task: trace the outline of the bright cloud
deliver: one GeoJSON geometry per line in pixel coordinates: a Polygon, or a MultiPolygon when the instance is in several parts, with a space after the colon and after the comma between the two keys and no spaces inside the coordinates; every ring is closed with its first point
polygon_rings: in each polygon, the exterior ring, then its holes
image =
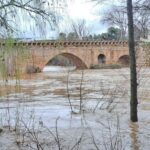
{"type": "MultiPolygon", "coordinates": [[[[105,32],[107,27],[106,25],[102,25],[100,22],[101,17],[101,13],[102,11],[105,7],[108,8],[108,3],[107,6],[101,4],[97,5],[89,0],[59,0],[59,5],[57,6],[60,6],[65,10],[59,13],[63,16],[58,25],[59,26],[59,30],[57,27],[55,31],[52,31],[50,27],[45,27],[44,29],[50,32],[43,33],[42,31],[42,37],[41,36],[41,30],[40,33],[36,27],[35,29],[35,27],[36,25],[31,25],[35,23],[33,20],[33,22],[26,20],[20,22],[23,22],[22,29],[22,34],[20,34],[21,38],[22,36],[27,37],[33,37],[37,38],[39,37],[43,38],[43,34],[45,38],[55,38],[61,32],[70,32],[70,28],[69,28],[71,20],[75,21],[77,20],[84,19],[86,22],[89,28],[91,34],[94,33],[98,34],[102,32],[105,32]],[[32,26],[34,27],[32,30],[31,28],[32,26]],[[29,21],[30,23],[30,25],[29,26],[29,21]],[[67,4],[65,3],[66,1],[67,3],[67,4]]],[[[48,0],[46,1],[50,1],[52,0],[48,0]]],[[[110,0],[113,1],[115,0],[110,0]]],[[[110,3],[111,5],[111,2],[110,3]]]]}
{"type": "Polygon", "coordinates": [[[106,30],[106,26],[101,25],[100,21],[101,17],[101,12],[102,10],[105,6],[101,4],[102,5],[97,5],[89,0],[68,0],[68,5],[66,12],[67,16],[63,18],[65,19],[61,21],[59,26],[60,26],[59,30],[58,32],[62,31],[63,32],[69,32],[70,30],[69,25],[70,27],[71,20],[76,21],[84,19],[85,20],[89,30],[91,34],[94,33],[98,34],[105,31],[106,30]]]}
{"type": "Polygon", "coordinates": [[[70,18],[77,19],[83,19],[91,21],[96,19],[100,17],[96,15],[95,16],[96,10],[95,8],[97,7],[94,8],[94,6],[91,2],[87,2],[87,0],[73,0],[75,1],[70,1],[68,4],[68,13],[70,17],[70,18]]]}

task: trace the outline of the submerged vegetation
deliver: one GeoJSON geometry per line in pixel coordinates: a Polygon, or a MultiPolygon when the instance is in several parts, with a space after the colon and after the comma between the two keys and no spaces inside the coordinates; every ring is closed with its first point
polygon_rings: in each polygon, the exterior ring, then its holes
{"type": "MultiPolygon", "coordinates": [[[[0,49],[0,150],[88,150],[149,150],[150,146],[150,124],[149,120],[150,102],[150,80],[149,76],[150,72],[150,68],[135,66],[137,70],[137,81],[136,85],[138,92],[138,98],[139,122],[130,122],[129,117],[130,113],[129,108],[130,104],[129,100],[130,95],[130,77],[129,68],[119,64],[106,65],[106,58],[102,56],[98,65],[91,65],[91,69],[59,72],[49,72],[43,73],[40,68],[36,66],[31,51],[26,50],[28,47],[12,38],[8,38],[0,43],[0,49]],[[30,75],[22,75],[26,73],[30,75]]],[[[0,21],[1,27],[0,34],[5,34],[10,35],[13,29],[11,25],[10,17],[15,18],[18,11],[26,13],[32,18],[35,19],[33,24],[37,22],[38,29],[41,29],[42,37],[47,35],[43,32],[49,29],[46,25],[46,21],[55,24],[60,17],[56,18],[54,11],[49,10],[48,8],[55,8],[53,4],[58,4],[58,1],[47,2],[42,0],[11,0],[3,1],[0,1],[0,9],[2,13],[0,15],[0,21]],[[42,8],[47,8],[46,10],[42,8]]],[[[99,39],[118,40],[122,35],[122,39],[127,39],[123,35],[122,29],[113,27],[109,28],[108,33],[93,36],[85,34],[84,22],[78,26],[73,25],[75,31],[77,32],[76,27],[79,27],[78,39],[99,39]]],[[[59,34],[58,44],[56,40],[55,46],[59,51],[62,47],[62,42],[67,39],[71,40],[77,39],[77,33],[71,32],[67,36],[63,33],[59,34]]],[[[74,65],[70,58],[66,60],[63,56],[57,55],[57,59],[52,59],[48,64],[69,66],[74,65]]],[[[150,44],[147,42],[140,47],[145,51],[144,55],[146,59],[145,65],[150,64],[150,44]]],[[[131,100],[131,104],[138,104],[131,100]]],[[[145,5],[139,8],[137,9],[145,8],[145,5]]],[[[144,0],[141,2],[148,2],[150,1],[144,0]]],[[[63,5],[58,5],[60,9],[63,5]]],[[[134,44],[133,40],[130,44],[134,44]]],[[[110,15],[115,13],[108,13],[110,15]]],[[[129,63],[127,56],[127,62],[129,63]]]]}
{"type": "MultiPolygon", "coordinates": [[[[148,76],[142,76],[145,75],[145,69],[139,72],[142,79],[140,83],[139,96],[142,101],[140,101],[139,109],[141,113],[141,119],[139,130],[144,130],[139,133],[138,128],[138,124],[130,123],[128,119],[129,112],[128,109],[128,94],[129,90],[128,86],[129,80],[129,71],[126,67],[121,69],[113,70],[104,70],[106,69],[98,70],[89,70],[69,72],[60,72],[33,74],[25,79],[21,79],[21,75],[18,83],[11,79],[7,81],[3,80],[1,83],[0,95],[1,93],[0,102],[0,128],[2,129],[0,135],[0,149],[9,149],[10,145],[12,150],[19,148],[24,150],[29,149],[43,150],[56,149],[68,150],[77,149],[83,150],[92,149],[96,150],[99,149],[106,150],[114,149],[118,150],[125,149],[129,149],[133,146],[140,148],[140,142],[145,150],[148,150],[149,143],[148,145],[149,137],[148,139],[149,124],[147,123],[149,108],[148,99],[144,95],[148,95],[149,91],[143,91],[143,88],[148,88],[144,81],[150,82],[148,76]],[[147,124],[145,129],[145,123],[147,124]]],[[[146,71],[149,72],[149,68],[146,71]]]]}

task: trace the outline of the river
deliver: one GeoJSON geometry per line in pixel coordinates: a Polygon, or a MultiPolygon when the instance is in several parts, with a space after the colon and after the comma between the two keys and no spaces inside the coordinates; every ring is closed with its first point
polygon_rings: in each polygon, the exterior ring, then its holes
{"type": "Polygon", "coordinates": [[[38,144],[41,150],[70,149],[90,150],[101,149],[114,149],[119,150],[123,149],[128,150],[150,150],[150,115],[149,117],[150,109],[150,69],[148,68],[138,69],[138,109],[139,123],[131,123],[129,119],[130,114],[129,95],[130,95],[129,88],[129,68],[115,69],[85,70],[74,70],[75,68],[64,69],[54,68],[52,69],[46,68],[43,73],[34,74],[15,79],[10,79],[7,81],[1,79],[0,84],[1,88],[0,93],[0,127],[3,130],[0,134],[0,149],[4,150],[29,149],[33,148],[38,149],[38,144]]]}

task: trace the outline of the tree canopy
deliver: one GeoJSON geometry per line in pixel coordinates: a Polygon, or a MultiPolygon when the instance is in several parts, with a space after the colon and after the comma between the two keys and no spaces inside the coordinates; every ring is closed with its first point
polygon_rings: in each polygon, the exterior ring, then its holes
{"type": "Polygon", "coordinates": [[[107,30],[107,32],[99,34],[93,34],[95,35],[90,34],[88,35],[82,36],[82,38],[78,36],[79,35],[75,32],[69,32],[68,34],[61,32],[59,34],[58,39],[63,40],[120,40],[121,38],[121,32],[119,28],[115,27],[109,27],[107,30]]]}

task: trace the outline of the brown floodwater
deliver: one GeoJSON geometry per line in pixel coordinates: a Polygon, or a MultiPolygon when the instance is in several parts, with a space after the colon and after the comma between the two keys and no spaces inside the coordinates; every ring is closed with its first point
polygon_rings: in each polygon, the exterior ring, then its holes
{"type": "MultiPolygon", "coordinates": [[[[138,70],[138,109],[139,123],[131,123],[129,118],[130,114],[129,99],[130,99],[129,70],[128,68],[123,68],[121,69],[111,69],[89,70],[61,71],[45,72],[37,74],[28,75],[16,80],[14,79],[9,79],[8,81],[2,80],[0,82],[0,125],[3,129],[3,131],[0,135],[0,149],[19,149],[16,145],[15,141],[16,133],[8,131],[7,127],[15,128],[17,124],[22,130],[32,122],[34,122],[35,130],[37,131],[41,125],[40,140],[48,141],[48,133],[43,131],[43,126],[55,133],[56,126],[57,126],[61,140],[62,149],[71,149],[76,141],[82,136],[82,139],[79,145],[79,150],[110,149],[114,149],[119,150],[123,149],[128,150],[149,150],[150,148],[150,91],[150,68],[145,68],[138,70]]],[[[44,149],[58,149],[57,144],[48,143],[44,149]]],[[[33,126],[29,126],[29,129],[33,129],[33,126]]],[[[30,149],[24,146],[22,149],[30,149]]],[[[77,147],[73,148],[77,150],[77,147]]]]}

